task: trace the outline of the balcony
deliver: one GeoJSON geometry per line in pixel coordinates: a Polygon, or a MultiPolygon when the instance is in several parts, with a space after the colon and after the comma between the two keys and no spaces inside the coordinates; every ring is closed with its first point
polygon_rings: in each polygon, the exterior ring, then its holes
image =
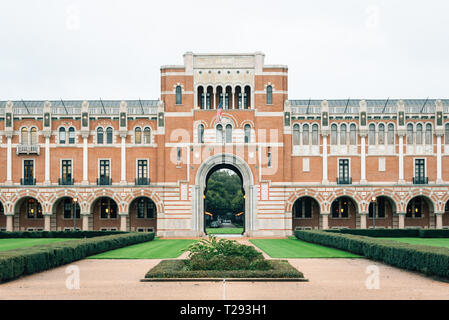
{"type": "Polygon", "coordinates": [[[22,144],[17,146],[17,155],[28,154],[26,155],[33,154],[40,155],[40,146],[38,145],[30,145],[22,144]]]}
{"type": "Polygon", "coordinates": [[[23,185],[36,185],[36,179],[34,178],[23,178],[20,180],[20,184],[23,185]]]}
{"type": "Polygon", "coordinates": [[[112,185],[112,181],[111,178],[107,177],[101,177],[97,179],[97,185],[112,185]]]}
{"type": "Polygon", "coordinates": [[[342,185],[348,185],[352,184],[352,178],[350,177],[344,177],[340,178],[341,177],[337,178],[337,184],[342,185]]]}
{"type": "Polygon", "coordinates": [[[74,185],[74,179],[66,178],[59,178],[58,181],[59,185],[63,186],[66,185],[74,185]]]}
{"type": "Polygon", "coordinates": [[[146,186],[150,184],[150,182],[149,178],[136,178],[135,181],[135,185],[138,186],[146,186]]]}
{"type": "Polygon", "coordinates": [[[428,183],[428,177],[414,177],[413,180],[413,184],[420,185],[427,185],[428,183]]]}

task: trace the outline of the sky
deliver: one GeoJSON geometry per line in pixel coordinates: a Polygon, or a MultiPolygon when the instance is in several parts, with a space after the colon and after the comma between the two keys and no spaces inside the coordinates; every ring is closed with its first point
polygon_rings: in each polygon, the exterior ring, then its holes
{"type": "Polygon", "coordinates": [[[265,63],[289,65],[289,99],[352,99],[449,98],[449,1],[402,1],[394,0],[378,1],[350,0],[328,1],[256,0],[196,1],[82,0],[11,0],[0,2],[0,100],[107,99],[158,99],[160,95],[160,65],[184,64],[182,56],[187,51],[198,53],[244,53],[262,51],[266,54],[265,63]]]}

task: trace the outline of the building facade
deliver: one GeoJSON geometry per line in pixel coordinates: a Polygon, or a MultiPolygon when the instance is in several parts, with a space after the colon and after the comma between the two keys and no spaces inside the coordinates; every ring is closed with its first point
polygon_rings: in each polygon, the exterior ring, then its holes
{"type": "Polygon", "coordinates": [[[161,91],[159,100],[111,101],[0,101],[0,229],[9,231],[82,229],[91,230],[156,231],[159,236],[176,237],[200,236],[204,234],[204,200],[208,176],[218,169],[233,169],[241,178],[245,201],[245,233],[250,236],[287,236],[297,229],[362,228],[380,227],[385,228],[449,228],[449,100],[288,100],[288,67],[283,65],[265,65],[263,53],[243,54],[194,54],[189,52],[184,55],[184,65],[161,66],[161,91]]]}

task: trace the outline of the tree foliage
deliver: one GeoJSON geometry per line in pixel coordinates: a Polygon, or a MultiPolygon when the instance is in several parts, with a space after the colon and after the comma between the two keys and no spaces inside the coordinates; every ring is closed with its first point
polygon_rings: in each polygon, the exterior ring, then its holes
{"type": "Polygon", "coordinates": [[[206,211],[213,213],[214,215],[226,215],[226,213],[230,212],[234,214],[244,211],[244,201],[242,187],[242,182],[239,176],[230,170],[218,170],[211,175],[207,183],[206,204],[206,211]]]}

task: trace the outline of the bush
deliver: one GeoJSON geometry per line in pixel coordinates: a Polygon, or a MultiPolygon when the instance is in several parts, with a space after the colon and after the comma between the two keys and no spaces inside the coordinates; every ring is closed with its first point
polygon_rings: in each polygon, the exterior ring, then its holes
{"type": "Polygon", "coordinates": [[[449,238],[449,230],[447,229],[443,230],[429,229],[422,229],[420,230],[419,231],[419,237],[424,238],[449,238]]]}
{"type": "Polygon", "coordinates": [[[298,231],[294,233],[298,239],[351,252],[356,254],[365,256],[367,258],[383,262],[390,265],[409,270],[416,271],[431,275],[449,278],[449,249],[441,247],[436,247],[421,245],[415,245],[397,242],[397,241],[372,238],[349,234],[321,231],[298,231]]]}
{"type": "Polygon", "coordinates": [[[34,231],[22,231],[10,232],[0,231],[0,238],[90,238],[110,235],[125,234],[129,232],[113,231],[34,231]]]}
{"type": "Polygon", "coordinates": [[[83,239],[49,244],[0,252],[0,283],[15,279],[23,275],[27,275],[46,270],[82,259],[92,255],[98,254],[107,251],[135,244],[154,240],[155,233],[128,233],[98,237],[91,239],[83,239]]]}
{"type": "Polygon", "coordinates": [[[364,236],[373,237],[418,237],[420,229],[332,229],[330,230],[325,230],[326,232],[335,233],[348,234],[364,236]]]}

